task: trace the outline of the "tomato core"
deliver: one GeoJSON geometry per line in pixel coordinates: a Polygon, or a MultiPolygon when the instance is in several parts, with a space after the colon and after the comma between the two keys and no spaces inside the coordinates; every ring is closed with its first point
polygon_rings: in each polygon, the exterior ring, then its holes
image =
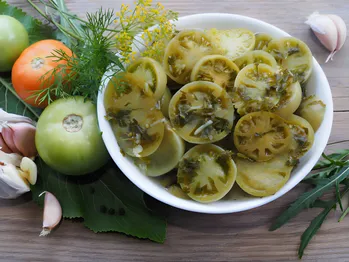
{"type": "Polygon", "coordinates": [[[71,114],[67,116],[63,119],[63,120],[62,124],[64,129],[68,132],[72,133],[80,131],[83,125],[83,118],[80,116],[75,114],[71,114]]]}
{"type": "Polygon", "coordinates": [[[34,58],[31,62],[32,68],[34,69],[38,69],[42,68],[45,63],[45,60],[39,57],[34,58]]]}

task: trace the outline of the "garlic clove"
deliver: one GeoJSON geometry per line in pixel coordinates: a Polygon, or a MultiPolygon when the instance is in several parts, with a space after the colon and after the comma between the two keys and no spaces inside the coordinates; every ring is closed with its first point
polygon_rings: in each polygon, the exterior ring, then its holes
{"type": "Polygon", "coordinates": [[[11,149],[9,148],[5,142],[5,140],[4,140],[2,135],[0,132],[0,147],[2,148],[0,148],[3,152],[8,153],[12,153],[11,149]]]}
{"type": "Polygon", "coordinates": [[[17,167],[19,167],[23,157],[21,155],[14,153],[6,153],[1,150],[0,151],[0,163],[2,163],[2,165],[7,164],[11,164],[17,167]]]}
{"type": "Polygon", "coordinates": [[[27,157],[23,157],[22,161],[21,161],[20,165],[21,173],[20,171],[21,176],[27,179],[31,185],[35,185],[35,184],[37,180],[37,167],[34,161],[27,157]]]}
{"type": "Polygon", "coordinates": [[[56,197],[51,193],[46,191],[39,195],[45,194],[44,204],[43,221],[43,229],[40,234],[40,236],[46,236],[58,225],[62,218],[62,209],[60,204],[56,197]]]}
{"type": "Polygon", "coordinates": [[[15,145],[13,135],[13,131],[10,126],[7,125],[2,128],[2,136],[5,142],[13,153],[17,153],[19,154],[21,153],[17,148],[15,145]]]}
{"type": "Polygon", "coordinates": [[[22,178],[19,172],[19,171],[14,165],[10,164],[6,164],[2,162],[0,162],[0,198],[7,199],[14,199],[25,193],[30,191],[30,188],[26,179],[22,178]]]}
{"type": "Polygon", "coordinates": [[[307,21],[305,23],[309,25],[318,39],[330,52],[334,52],[336,48],[338,36],[337,35],[337,29],[335,23],[328,16],[319,14],[320,13],[315,12],[309,16],[307,21]]]}
{"type": "Polygon", "coordinates": [[[345,23],[343,19],[337,15],[332,14],[328,14],[330,15],[327,15],[334,23],[336,26],[337,30],[337,34],[338,38],[337,43],[335,50],[338,51],[342,48],[345,42],[347,35],[347,28],[345,23]]]}
{"type": "Polygon", "coordinates": [[[36,129],[33,125],[26,123],[17,123],[15,124],[11,124],[11,128],[13,132],[13,139],[15,146],[20,152],[23,156],[29,157],[33,157],[37,155],[37,150],[35,144],[35,135],[36,129]]]}

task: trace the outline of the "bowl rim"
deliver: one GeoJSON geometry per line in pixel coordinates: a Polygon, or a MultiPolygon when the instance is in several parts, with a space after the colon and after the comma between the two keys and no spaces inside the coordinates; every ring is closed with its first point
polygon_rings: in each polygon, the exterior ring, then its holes
{"type": "MultiPolygon", "coordinates": [[[[105,118],[105,109],[103,101],[104,91],[106,85],[106,81],[108,77],[108,71],[103,76],[97,102],[97,111],[99,128],[102,132],[102,138],[112,159],[118,167],[129,180],[141,190],[156,199],[168,205],[184,210],[192,212],[210,214],[224,214],[241,212],[263,206],[279,198],[287,193],[292,189],[299,184],[302,179],[310,172],[317,162],[326,146],[330,136],[333,124],[333,101],[331,89],[327,77],[316,59],[313,56],[313,73],[315,69],[320,78],[324,80],[323,85],[329,87],[324,89],[325,95],[329,97],[329,103],[326,103],[327,118],[325,132],[317,143],[320,144],[321,152],[318,150],[305,164],[302,168],[302,174],[298,171],[296,180],[291,184],[286,184],[277,192],[273,195],[265,197],[252,199],[249,203],[239,208],[234,208],[234,205],[222,208],[210,208],[210,205],[205,204],[203,209],[201,205],[189,208],[184,203],[180,204],[176,201],[171,201],[172,198],[154,193],[148,188],[137,180],[137,175],[134,176],[129,174],[127,168],[122,163],[124,160],[116,155],[115,150],[109,142],[108,144],[108,138],[103,130],[105,126],[101,120],[105,118]]],[[[214,13],[200,13],[179,17],[178,22],[184,22],[189,21],[192,19],[205,19],[222,17],[241,20],[271,28],[271,30],[275,31],[285,36],[292,36],[280,28],[258,19],[246,16],[236,14],[212,12],[214,13]]]]}

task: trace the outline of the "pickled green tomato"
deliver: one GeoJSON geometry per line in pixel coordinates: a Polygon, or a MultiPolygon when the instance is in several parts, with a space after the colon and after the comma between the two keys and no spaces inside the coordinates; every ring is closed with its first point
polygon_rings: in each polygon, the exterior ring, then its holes
{"type": "Polygon", "coordinates": [[[290,129],[284,119],[275,114],[268,112],[254,112],[246,115],[239,119],[234,130],[234,143],[239,152],[256,161],[267,161],[284,152],[288,149],[292,139],[290,129]]]}
{"type": "Polygon", "coordinates": [[[104,96],[104,104],[107,111],[128,110],[143,108],[150,108],[155,107],[156,103],[156,99],[154,98],[152,93],[147,93],[143,92],[143,84],[136,79],[134,75],[130,73],[119,73],[110,80],[106,88],[104,96]]]}
{"type": "Polygon", "coordinates": [[[240,70],[246,66],[250,64],[256,64],[254,63],[261,64],[266,64],[274,68],[277,68],[277,63],[274,57],[270,54],[264,51],[260,50],[252,50],[254,51],[250,51],[239,57],[234,60],[234,63],[238,66],[240,70]]]}
{"type": "Polygon", "coordinates": [[[153,95],[153,96],[157,101],[161,98],[165,91],[167,83],[167,76],[163,68],[160,63],[155,60],[147,57],[143,57],[133,62],[127,69],[127,72],[132,73],[134,80],[132,81],[137,81],[139,86],[145,94],[153,95]]]}
{"type": "Polygon", "coordinates": [[[65,99],[58,99],[45,108],[37,123],[35,141],[38,152],[43,161],[52,168],[64,174],[71,175],[83,175],[97,170],[105,164],[110,157],[105,147],[97,122],[96,106],[91,101],[87,101],[82,97],[74,97],[65,99]]]}
{"type": "Polygon", "coordinates": [[[289,154],[291,163],[301,158],[304,154],[310,150],[314,142],[314,130],[308,121],[301,117],[293,114],[285,120],[289,126],[292,135],[292,139],[288,149],[289,154]]]}
{"type": "Polygon", "coordinates": [[[178,134],[187,142],[197,144],[203,144],[216,142],[224,138],[230,133],[235,117],[234,113],[235,111],[231,99],[223,88],[213,83],[205,81],[196,81],[183,86],[171,99],[169,107],[169,115],[172,126],[173,126],[178,134]]]}
{"type": "Polygon", "coordinates": [[[167,87],[163,95],[159,101],[160,103],[160,108],[163,114],[166,118],[169,118],[169,112],[168,114],[170,99],[171,101],[172,95],[170,89],[167,87]]]}
{"type": "Polygon", "coordinates": [[[177,180],[183,191],[191,198],[196,201],[204,203],[208,203],[220,200],[222,198],[230,191],[235,181],[237,172],[235,164],[229,153],[220,147],[212,144],[207,144],[205,145],[198,145],[192,148],[184,155],[179,164],[177,176],[177,180]]]}
{"type": "Polygon", "coordinates": [[[169,77],[177,83],[181,84],[185,84],[190,82],[190,78],[192,70],[197,62],[203,57],[207,55],[216,54],[217,52],[211,39],[208,35],[201,31],[197,30],[183,30],[174,37],[169,43],[166,48],[163,63],[165,71],[169,77]]]}
{"type": "Polygon", "coordinates": [[[154,177],[160,176],[165,174],[169,172],[177,166],[185,151],[185,144],[182,138],[178,135],[175,132],[166,120],[165,126],[164,135],[160,145],[153,154],[143,158],[139,159],[139,161],[135,160],[136,164],[140,165],[144,171],[147,176],[154,177]]]}
{"type": "Polygon", "coordinates": [[[19,21],[12,17],[5,15],[0,15],[0,46],[1,50],[0,59],[0,72],[6,72],[11,71],[13,65],[24,49],[29,46],[29,37],[27,32],[25,28],[19,21]]]}
{"type": "Polygon", "coordinates": [[[270,196],[274,194],[283,187],[288,180],[293,167],[288,164],[288,154],[283,154],[277,156],[269,161],[263,162],[257,162],[253,161],[243,158],[238,157],[234,158],[237,168],[237,176],[236,181],[240,188],[247,193],[253,196],[260,197],[270,196]]]}
{"type": "Polygon", "coordinates": [[[252,112],[261,111],[269,111],[277,105],[279,101],[281,94],[277,90],[276,69],[266,64],[251,64],[244,67],[239,73],[235,81],[233,101],[238,113],[242,115],[252,112]]]}
{"type": "Polygon", "coordinates": [[[108,112],[107,118],[111,123],[114,134],[121,149],[127,154],[134,157],[145,157],[151,155],[159,148],[164,136],[164,117],[160,110],[154,107],[152,108],[145,108],[129,110],[120,110],[112,112],[108,112]]]}
{"type": "Polygon", "coordinates": [[[226,57],[221,55],[208,55],[199,60],[195,65],[192,71],[191,76],[191,81],[207,81],[212,82],[217,84],[223,88],[229,93],[233,92],[234,83],[237,75],[239,71],[239,69],[236,64],[226,57]]]}
{"type": "Polygon", "coordinates": [[[311,51],[305,43],[299,39],[292,37],[282,37],[284,38],[277,39],[270,41],[268,45],[267,50],[275,58],[278,63],[282,68],[287,69],[291,72],[295,80],[300,82],[302,84],[306,82],[310,76],[312,71],[313,65],[313,59],[311,51]]]}
{"type": "Polygon", "coordinates": [[[317,95],[313,95],[308,97],[304,98],[298,111],[297,112],[301,117],[305,119],[310,123],[314,130],[316,132],[321,125],[321,124],[323,120],[326,109],[326,106],[323,101],[316,96],[317,95]]]}
{"type": "Polygon", "coordinates": [[[255,36],[253,32],[247,29],[241,28],[237,28],[226,30],[218,30],[214,28],[207,31],[207,34],[211,37],[213,42],[218,50],[220,54],[224,55],[230,59],[234,59],[253,49],[255,46],[255,36]]]}
{"type": "Polygon", "coordinates": [[[301,103],[302,99],[302,90],[300,85],[299,82],[295,82],[295,83],[288,85],[286,88],[285,94],[282,96],[274,112],[284,118],[286,118],[293,114],[299,107],[301,103]]]}
{"type": "Polygon", "coordinates": [[[255,50],[267,50],[267,47],[269,43],[272,39],[273,38],[269,35],[265,33],[259,33],[255,35],[255,50]]]}

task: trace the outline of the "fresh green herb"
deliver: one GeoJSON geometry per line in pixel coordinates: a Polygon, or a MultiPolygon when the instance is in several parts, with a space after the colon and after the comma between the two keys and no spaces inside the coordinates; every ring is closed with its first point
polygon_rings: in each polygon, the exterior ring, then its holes
{"type": "Polygon", "coordinates": [[[314,168],[315,172],[308,175],[302,182],[314,185],[312,189],[304,193],[285,211],[277,218],[270,228],[271,232],[281,227],[298,214],[304,209],[309,208],[323,208],[323,211],[312,221],[310,225],[301,237],[301,242],[298,253],[300,258],[303,256],[304,250],[314,235],[315,235],[330,212],[338,204],[342,211],[342,215],[339,221],[342,221],[349,211],[349,208],[343,211],[342,201],[341,200],[344,195],[348,193],[349,189],[349,163],[346,159],[349,154],[348,150],[344,150],[330,155],[323,154],[324,159],[319,161],[314,168]],[[333,200],[323,201],[320,199],[325,193],[334,190],[335,196],[333,200]],[[344,186],[344,190],[339,186],[343,184],[344,186]]]}
{"type": "Polygon", "coordinates": [[[142,54],[153,55],[159,58],[158,47],[163,45],[168,37],[172,36],[174,29],[174,25],[170,23],[168,19],[177,18],[176,13],[165,10],[160,3],[153,8],[150,1],[139,0],[133,12],[127,5],[122,5],[120,12],[116,12],[112,9],[105,10],[101,9],[94,13],[87,13],[85,21],[67,10],[64,0],[39,0],[46,8],[41,10],[32,0],[27,0],[43,17],[54,25],[60,33],[56,35],[69,46],[74,55],[70,57],[59,49],[51,55],[58,61],[67,61],[64,65],[58,67],[49,72],[41,79],[55,79],[54,84],[42,82],[45,87],[32,95],[38,98],[40,104],[44,101],[52,102],[54,97],[59,98],[79,95],[96,102],[102,80],[106,71],[113,72],[106,76],[106,81],[112,78],[120,72],[125,70],[124,64],[128,64],[135,59],[136,52],[132,48],[132,43],[137,40],[136,36],[140,34],[143,41],[142,45],[143,49],[142,54]],[[156,24],[160,27],[151,31],[147,30],[156,24]]]}

